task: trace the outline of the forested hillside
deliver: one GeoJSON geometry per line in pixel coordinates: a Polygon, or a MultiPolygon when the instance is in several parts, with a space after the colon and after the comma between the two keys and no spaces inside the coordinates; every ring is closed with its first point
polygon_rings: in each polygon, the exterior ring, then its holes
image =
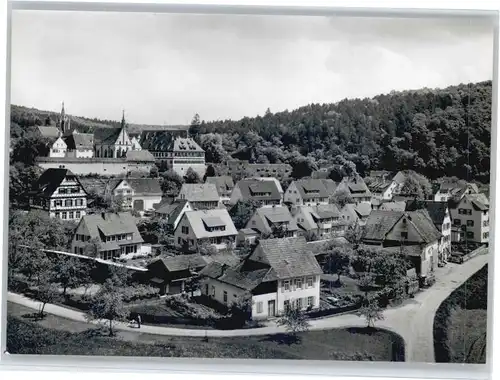
{"type": "Polygon", "coordinates": [[[444,176],[454,176],[465,179],[489,182],[491,105],[492,83],[488,81],[474,84],[462,84],[443,89],[397,92],[368,99],[346,99],[334,104],[313,104],[291,111],[273,113],[268,109],[264,116],[246,117],[237,121],[230,120],[207,122],[195,118],[190,131],[207,151],[207,159],[218,163],[229,155],[258,162],[286,162],[293,165],[302,164],[306,173],[318,167],[327,167],[347,159],[355,163],[360,173],[376,169],[396,170],[412,169],[432,179],[444,176]]]}
{"type": "MultiPolygon", "coordinates": [[[[208,162],[219,163],[230,157],[240,158],[260,163],[287,163],[292,165],[295,177],[306,176],[318,168],[335,168],[350,161],[356,164],[357,171],[363,174],[369,170],[383,169],[393,171],[412,169],[431,179],[454,176],[463,179],[489,183],[490,155],[490,138],[492,82],[488,81],[474,84],[463,84],[442,89],[423,89],[414,91],[396,92],[367,99],[346,99],[334,104],[312,104],[293,110],[273,113],[268,109],[263,116],[247,117],[240,120],[203,121],[196,114],[189,131],[205,150],[208,162]]],[[[29,126],[55,124],[57,113],[12,105],[11,110],[11,138],[15,141],[29,126]]],[[[71,116],[72,126],[76,126],[82,132],[89,132],[98,126],[119,126],[119,121],[102,120],[71,116]]],[[[134,130],[162,128],[162,126],[130,125],[134,130]]]]}

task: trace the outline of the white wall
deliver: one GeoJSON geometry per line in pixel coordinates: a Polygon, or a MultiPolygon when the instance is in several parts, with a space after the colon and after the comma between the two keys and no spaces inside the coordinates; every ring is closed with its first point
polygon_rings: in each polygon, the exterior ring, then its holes
{"type": "Polygon", "coordinates": [[[92,159],[92,161],[70,161],[62,159],[57,161],[56,160],[46,161],[42,160],[36,163],[38,166],[44,169],[55,168],[62,168],[71,170],[75,175],[81,175],[96,174],[104,176],[114,176],[126,174],[130,171],[139,171],[149,173],[154,163],[145,163],[117,162],[112,161],[108,162],[102,160],[92,159]]]}
{"type": "Polygon", "coordinates": [[[252,298],[252,320],[266,319],[269,317],[268,310],[268,302],[274,300],[275,304],[276,312],[277,310],[277,292],[272,292],[274,293],[270,293],[258,295],[254,295],[252,298]],[[258,304],[262,302],[262,312],[258,314],[258,304]]]}
{"type": "Polygon", "coordinates": [[[302,279],[302,289],[295,288],[292,283],[296,278],[288,279],[291,283],[290,290],[286,291],[283,284],[287,280],[280,280],[278,284],[277,303],[277,313],[284,313],[284,302],[288,300],[290,301],[295,300],[299,298],[306,299],[306,300],[303,300],[303,309],[307,308],[307,297],[314,297],[313,308],[318,308],[320,303],[320,275],[300,277],[298,277],[302,279]],[[313,277],[313,286],[309,288],[307,286],[307,282],[306,281],[308,277],[313,277]]]}
{"type": "Polygon", "coordinates": [[[245,293],[244,290],[228,284],[210,278],[206,278],[201,281],[201,293],[207,295],[206,290],[206,285],[208,285],[208,296],[213,299],[222,304],[224,304],[224,291],[228,292],[227,293],[227,305],[229,306],[231,303],[236,301],[238,297],[239,297],[245,293]],[[213,294],[213,287],[215,290],[215,297],[213,294]]]}
{"type": "Polygon", "coordinates": [[[60,137],[54,142],[50,150],[49,157],[66,157],[67,145],[60,137]]]}

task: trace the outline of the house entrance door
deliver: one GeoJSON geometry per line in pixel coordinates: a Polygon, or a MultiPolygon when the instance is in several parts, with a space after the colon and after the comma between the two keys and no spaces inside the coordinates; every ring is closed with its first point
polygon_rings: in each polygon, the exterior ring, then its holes
{"type": "Polygon", "coordinates": [[[268,316],[271,317],[275,316],[276,314],[275,306],[275,302],[274,300],[270,300],[269,302],[268,300],[268,316]]]}
{"type": "Polygon", "coordinates": [[[144,201],[142,200],[134,200],[133,207],[133,209],[139,211],[143,211],[144,209],[144,201]]]}

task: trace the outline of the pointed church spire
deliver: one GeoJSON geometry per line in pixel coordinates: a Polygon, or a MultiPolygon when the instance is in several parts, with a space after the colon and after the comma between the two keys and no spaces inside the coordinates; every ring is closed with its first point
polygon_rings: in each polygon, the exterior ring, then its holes
{"type": "Polygon", "coordinates": [[[125,118],[125,114],[124,112],[126,111],[122,110],[122,115],[121,126],[123,129],[126,125],[125,118]]]}
{"type": "Polygon", "coordinates": [[[65,113],[64,100],[62,103],[61,116],[64,117],[65,113]]]}

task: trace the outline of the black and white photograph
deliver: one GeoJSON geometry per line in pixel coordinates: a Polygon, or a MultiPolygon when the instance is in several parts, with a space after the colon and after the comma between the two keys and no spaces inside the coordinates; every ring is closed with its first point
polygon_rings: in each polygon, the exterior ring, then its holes
{"type": "Polygon", "coordinates": [[[8,235],[7,352],[11,355],[75,355],[79,356],[350,361],[485,364],[488,356],[488,271],[490,232],[490,171],[494,24],[479,18],[348,16],[13,10],[11,17],[10,80],[10,120],[8,200],[8,235]]]}

